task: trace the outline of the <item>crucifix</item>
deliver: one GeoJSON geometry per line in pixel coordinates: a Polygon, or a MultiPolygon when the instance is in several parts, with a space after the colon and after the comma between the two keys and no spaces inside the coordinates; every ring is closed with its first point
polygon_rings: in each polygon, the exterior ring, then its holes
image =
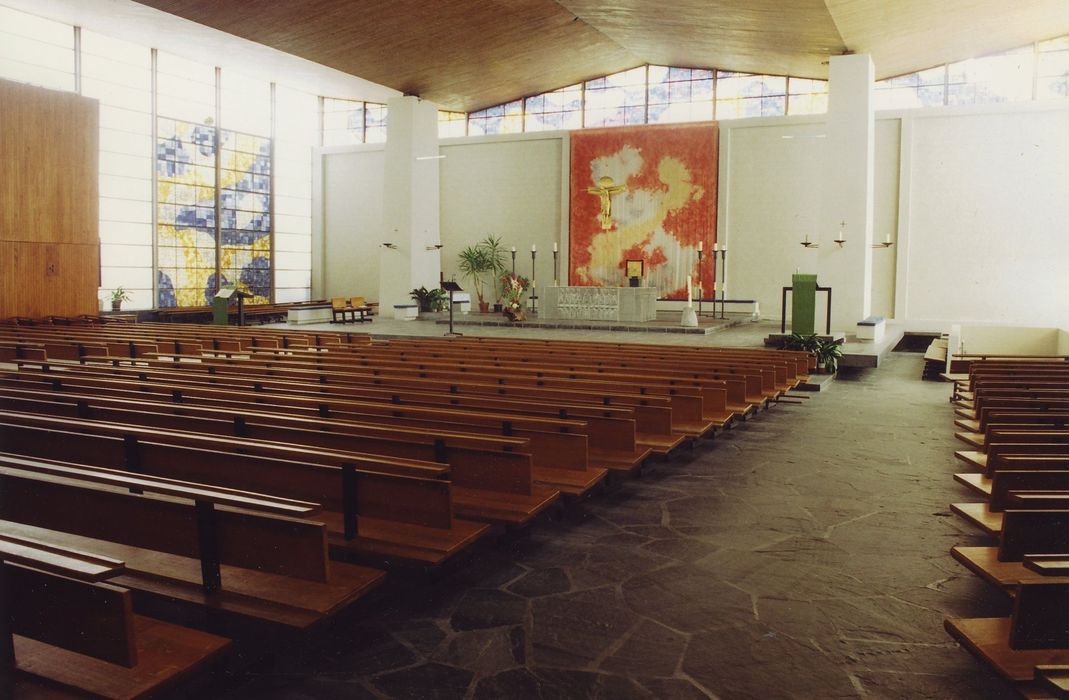
{"type": "Polygon", "coordinates": [[[612,177],[608,176],[603,176],[599,178],[597,187],[588,187],[587,192],[599,197],[601,204],[601,209],[598,216],[602,230],[609,230],[613,227],[612,212],[612,196],[626,191],[627,187],[624,185],[616,185],[612,177]]]}

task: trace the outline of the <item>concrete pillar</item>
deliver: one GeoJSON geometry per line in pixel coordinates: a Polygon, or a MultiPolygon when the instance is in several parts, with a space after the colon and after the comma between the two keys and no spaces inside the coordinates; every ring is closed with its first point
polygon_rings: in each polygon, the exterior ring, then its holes
{"type": "MultiPolygon", "coordinates": [[[[829,97],[824,178],[819,219],[820,243],[817,269],[819,285],[833,287],[832,329],[853,333],[857,322],[871,314],[871,296],[873,223],[874,140],[875,136],[873,104],[874,66],[868,54],[831,56],[829,68],[829,97]],[[841,247],[834,243],[844,220],[846,243],[841,247]]],[[[821,293],[818,297],[818,310],[823,302],[821,293]]]]}
{"type": "Polygon", "coordinates": [[[432,289],[438,287],[440,274],[440,252],[434,246],[439,243],[439,178],[437,105],[412,96],[390,98],[388,102],[387,139],[384,155],[383,239],[374,243],[389,243],[396,247],[379,246],[380,278],[379,292],[380,314],[384,317],[393,317],[395,304],[413,303],[409,295],[411,289],[423,286],[432,289]]]}

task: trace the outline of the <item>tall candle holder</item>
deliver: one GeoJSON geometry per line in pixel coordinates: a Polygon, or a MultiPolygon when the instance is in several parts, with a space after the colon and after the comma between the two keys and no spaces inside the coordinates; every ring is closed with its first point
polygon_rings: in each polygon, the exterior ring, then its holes
{"type": "Polygon", "coordinates": [[[536,248],[535,244],[532,244],[531,251],[532,270],[531,279],[531,308],[532,312],[536,312],[537,302],[537,298],[535,276],[536,248]]]}
{"type": "Polygon", "coordinates": [[[554,281],[554,286],[559,286],[559,253],[556,246],[554,244],[553,257],[554,281]]]}
{"type": "Polygon", "coordinates": [[[700,243],[697,250],[698,262],[698,285],[699,289],[698,300],[698,307],[697,314],[699,318],[702,316],[702,298],[704,294],[702,270],[703,268],[703,248],[700,243]]]}
{"type": "Polygon", "coordinates": [[[514,245],[511,247],[512,269],[512,276],[515,277],[516,271],[516,259],[517,251],[514,245]]]}
{"type": "MultiPolygon", "coordinates": [[[[726,245],[720,250],[721,264],[721,274],[719,278],[721,282],[721,310],[720,319],[725,319],[726,301],[726,259],[727,249],[726,251],[726,245]]],[[[714,315],[715,313],[715,304],[714,306],[714,315]]]]}

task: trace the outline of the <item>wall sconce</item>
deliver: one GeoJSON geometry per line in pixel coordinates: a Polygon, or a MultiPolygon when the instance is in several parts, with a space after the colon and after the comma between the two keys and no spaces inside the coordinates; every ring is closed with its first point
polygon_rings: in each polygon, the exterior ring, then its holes
{"type": "Polygon", "coordinates": [[[883,242],[873,244],[872,247],[874,249],[885,249],[893,246],[894,244],[891,240],[889,232],[888,234],[886,234],[883,242]]]}
{"type": "Polygon", "coordinates": [[[845,237],[844,233],[845,227],[845,221],[841,221],[840,226],[840,230],[838,236],[834,241],[841,249],[845,243],[845,237]]]}
{"type": "Polygon", "coordinates": [[[819,244],[809,240],[808,233],[806,233],[804,239],[800,243],[803,247],[807,249],[814,248],[819,248],[819,244]]]}
{"type": "Polygon", "coordinates": [[[436,244],[432,245],[425,246],[425,250],[430,251],[435,250],[439,250],[444,247],[443,246],[442,244],[436,244]]]}
{"type": "Polygon", "coordinates": [[[391,250],[396,249],[397,249],[397,245],[389,242],[384,242],[380,245],[391,250]]]}

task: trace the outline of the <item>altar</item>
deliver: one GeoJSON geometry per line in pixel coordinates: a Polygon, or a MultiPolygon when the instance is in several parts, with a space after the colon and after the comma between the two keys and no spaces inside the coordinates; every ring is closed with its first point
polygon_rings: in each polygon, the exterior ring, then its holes
{"type": "Polygon", "coordinates": [[[643,322],[656,320],[657,289],[653,287],[601,287],[579,286],[551,286],[539,289],[541,305],[538,311],[539,320],[577,320],[643,322]]]}

